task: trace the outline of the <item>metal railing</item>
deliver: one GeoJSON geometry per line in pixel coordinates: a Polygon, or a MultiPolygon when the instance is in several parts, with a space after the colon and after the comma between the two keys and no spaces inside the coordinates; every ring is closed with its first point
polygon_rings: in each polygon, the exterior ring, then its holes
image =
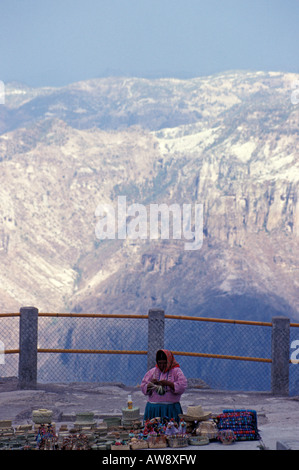
{"type": "Polygon", "coordinates": [[[288,395],[290,378],[290,354],[290,330],[299,326],[284,317],[274,317],[271,322],[262,322],[165,314],[163,310],[150,310],[147,315],[74,313],[43,313],[32,307],[24,307],[17,313],[8,313],[0,314],[0,339],[4,345],[5,364],[0,364],[0,375],[5,376],[6,357],[14,357],[12,368],[16,369],[20,388],[35,388],[37,380],[49,382],[60,381],[97,381],[126,380],[140,382],[146,368],[154,366],[156,350],[164,347],[173,351],[174,355],[178,356],[185,373],[189,377],[200,379],[213,388],[238,389],[241,375],[245,377],[244,383],[240,382],[241,389],[248,389],[251,385],[254,390],[262,389],[277,394],[288,395]],[[7,327],[7,319],[19,320],[19,334],[7,327]],[[239,354],[247,339],[250,344],[251,354],[239,354]],[[210,348],[221,347],[224,351],[209,351],[210,348]],[[17,347],[10,347],[11,343],[19,341],[17,347]],[[260,354],[253,354],[252,349],[256,348],[260,354]],[[123,359],[112,360],[113,355],[123,359]],[[249,334],[250,327],[254,329],[254,333],[249,334]],[[225,349],[237,349],[237,353],[225,349]],[[267,384],[260,384],[266,378],[267,384]],[[114,372],[109,377],[108,371],[114,372]]]}

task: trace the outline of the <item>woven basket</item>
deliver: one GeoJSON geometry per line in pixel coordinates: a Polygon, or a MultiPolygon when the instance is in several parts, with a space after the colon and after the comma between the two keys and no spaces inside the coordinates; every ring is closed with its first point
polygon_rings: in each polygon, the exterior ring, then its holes
{"type": "Polygon", "coordinates": [[[150,448],[163,448],[167,447],[167,441],[166,436],[149,436],[147,439],[149,449],[150,448]]]}
{"type": "Polygon", "coordinates": [[[188,444],[192,446],[192,445],[196,446],[205,445],[209,444],[209,439],[205,437],[201,436],[195,436],[197,437],[192,437],[188,439],[188,444]]]}
{"type": "Polygon", "coordinates": [[[122,410],[122,415],[123,421],[129,421],[136,420],[140,419],[140,408],[138,407],[133,407],[132,409],[124,408],[122,410]]]}
{"type": "Polygon", "coordinates": [[[76,413],[76,421],[79,422],[93,422],[94,418],[94,413],[92,412],[87,411],[85,412],[80,412],[76,413]]]}
{"type": "Polygon", "coordinates": [[[40,409],[38,410],[34,410],[32,413],[32,421],[36,424],[50,424],[52,421],[53,412],[50,410],[44,409],[40,409]]]}
{"type": "Polygon", "coordinates": [[[218,429],[216,423],[213,421],[204,421],[199,424],[199,425],[196,430],[196,434],[200,436],[202,436],[209,439],[216,439],[218,435],[218,429]]]}
{"type": "Polygon", "coordinates": [[[147,441],[141,440],[141,441],[134,443],[130,444],[131,449],[134,450],[143,449],[147,449],[149,446],[147,441]]]}
{"type": "Polygon", "coordinates": [[[10,420],[1,420],[0,423],[0,428],[8,428],[9,426],[9,429],[12,425],[12,421],[10,420]]]}
{"type": "Polygon", "coordinates": [[[104,418],[103,421],[107,426],[108,429],[114,428],[118,428],[121,424],[121,417],[117,417],[113,416],[115,417],[104,418]]]}
{"type": "Polygon", "coordinates": [[[233,430],[229,429],[222,429],[224,430],[220,430],[218,434],[218,438],[221,442],[222,444],[229,445],[233,444],[235,442],[236,438],[234,433],[233,430]]]}
{"type": "Polygon", "coordinates": [[[186,436],[169,436],[171,437],[167,437],[167,439],[169,447],[184,447],[188,446],[188,437],[186,436]]]}
{"type": "Polygon", "coordinates": [[[125,445],[123,444],[121,445],[111,445],[111,450],[130,450],[130,446],[129,445],[125,445]]]}

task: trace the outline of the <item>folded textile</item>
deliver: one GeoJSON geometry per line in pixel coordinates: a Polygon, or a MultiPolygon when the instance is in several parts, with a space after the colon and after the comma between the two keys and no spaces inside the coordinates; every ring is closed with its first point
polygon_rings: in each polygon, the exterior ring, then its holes
{"type": "Polygon", "coordinates": [[[255,410],[223,410],[223,413],[217,416],[217,426],[219,430],[226,429],[231,429],[234,433],[236,437],[236,440],[256,440],[260,439],[259,432],[257,426],[257,418],[255,410]]]}

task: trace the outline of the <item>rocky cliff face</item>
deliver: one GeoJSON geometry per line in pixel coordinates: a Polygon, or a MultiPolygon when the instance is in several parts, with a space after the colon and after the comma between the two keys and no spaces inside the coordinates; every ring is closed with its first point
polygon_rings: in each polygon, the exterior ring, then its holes
{"type": "Polygon", "coordinates": [[[6,85],[6,105],[0,107],[1,211],[0,230],[1,288],[1,312],[18,311],[20,306],[31,304],[46,312],[76,311],[106,313],[146,313],[150,307],[160,307],[173,314],[221,316],[264,320],[279,312],[299,321],[299,264],[298,139],[299,117],[298,106],[291,103],[292,83],[299,78],[291,74],[234,72],[220,75],[188,80],[99,79],[76,83],[60,89],[30,89],[14,84],[6,85]],[[185,251],[183,240],[117,239],[100,241],[95,235],[97,205],[107,203],[116,208],[118,196],[126,196],[127,204],[139,203],[147,207],[154,203],[203,205],[203,245],[198,251],[185,251]]]}

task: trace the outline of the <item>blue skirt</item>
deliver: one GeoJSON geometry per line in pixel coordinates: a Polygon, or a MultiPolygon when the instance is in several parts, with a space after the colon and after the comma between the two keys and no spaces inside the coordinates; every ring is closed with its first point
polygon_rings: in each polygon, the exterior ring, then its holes
{"type": "Polygon", "coordinates": [[[145,409],[144,416],[144,422],[148,419],[152,419],[157,417],[170,419],[173,418],[178,424],[181,418],[177,415],[182,414],[182,410],[181,406],[179,402],[168,404],[170,403],[153,403],[147,402],[145,409]]]}

